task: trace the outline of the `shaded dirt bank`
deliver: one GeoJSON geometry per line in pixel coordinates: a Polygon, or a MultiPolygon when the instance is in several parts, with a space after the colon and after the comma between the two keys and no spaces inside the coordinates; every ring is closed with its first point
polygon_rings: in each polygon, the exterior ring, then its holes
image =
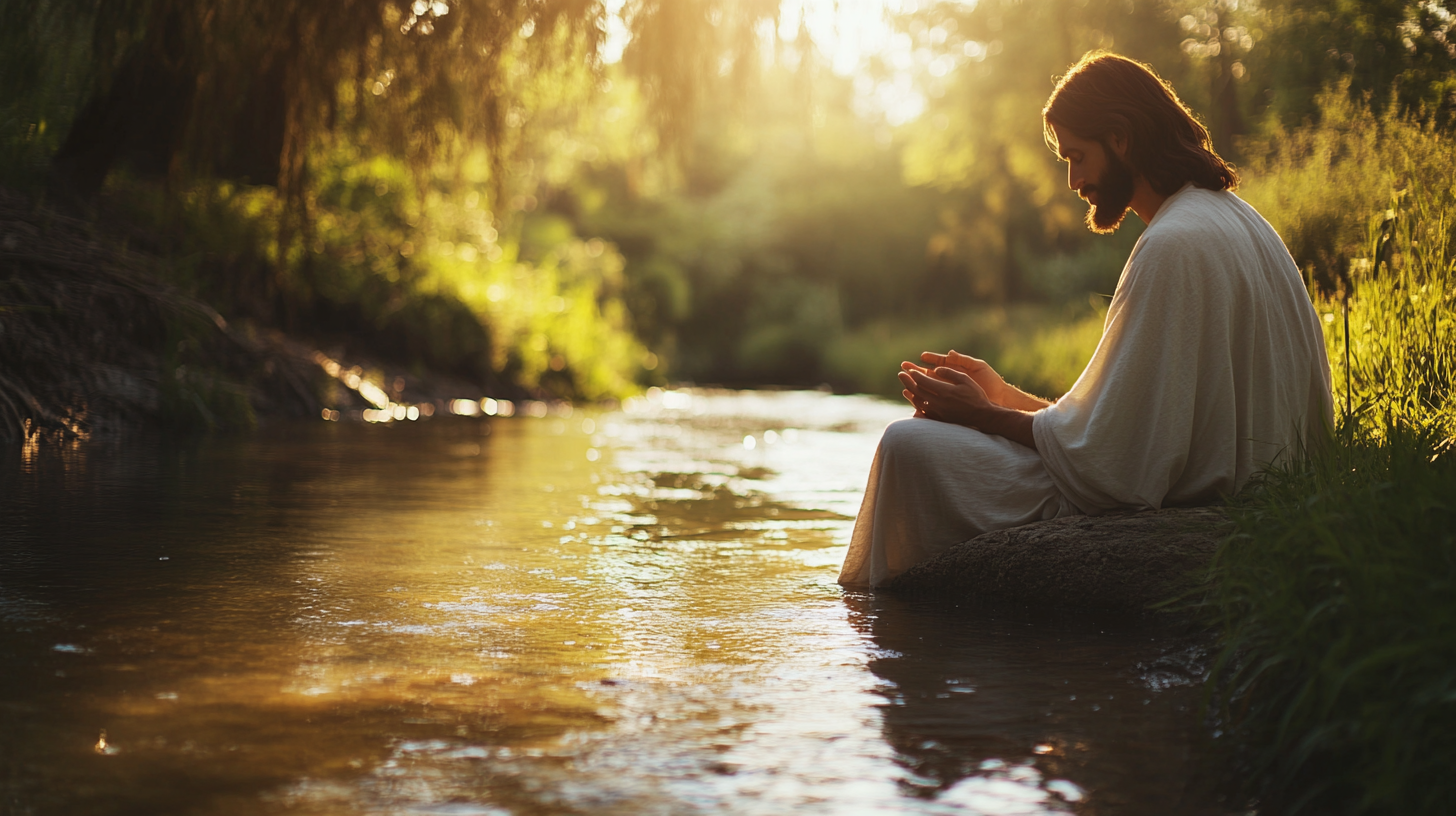
{"type": "Polygon", "coordinates": [[[271,418],[361,415],[365,410],[415,404],[426,416],[456,398],[478,399],[483,395],[481,386],[423,371],[405,361],[366,360],[350,354],[339,339],[291,336],[259,322],[227,319],[208,304],[166,282],[164,258],[131,249],[105,223],[76,217],[0,188],[0,439],[70,439],[115,435],[143,429],[200,430],[246,427],[271,418]]]}

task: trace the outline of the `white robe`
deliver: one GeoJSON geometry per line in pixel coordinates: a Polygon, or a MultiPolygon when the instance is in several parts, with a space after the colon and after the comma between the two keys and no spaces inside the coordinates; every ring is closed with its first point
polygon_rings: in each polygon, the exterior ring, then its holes
{"type": "Polygon", "coordinates": [[[1121,275],[1093,358],[1066,396],[1033,416],[1035,451],[1000,437],[923,418],[893,422],[882,439],[839,580],[849,586],[875,586],[943,550],[982,533],[1058,516],[1214,503],[1235,492],[1260,468],[1316,444],[1332,421],[1330,374],[1320,326],[1298,270],[1276,232],[1254,209],[1233,194],[1187,186],[1167,199],[1138,241],[1121,275]]]}

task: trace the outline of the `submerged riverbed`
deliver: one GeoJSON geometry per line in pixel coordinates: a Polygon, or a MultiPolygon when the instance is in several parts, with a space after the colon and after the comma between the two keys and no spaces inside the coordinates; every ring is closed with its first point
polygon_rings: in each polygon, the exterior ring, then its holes
{"type": "Polygon", "coordinates": [[[1078,813],[1116,814],[1217,813],[1199,701],[1197,653],[1180,640],[1133,622],[1028,610],[993,611],[848,593],[834,583],[880,429],[908,409],[878,400],[814,393],[657,392],[618,411],[507,419],[442,418],[384,426],[326,422],[268,428],[247,437],[2,451],[0,480],[0,814],[307,814],[1078,813]]]}

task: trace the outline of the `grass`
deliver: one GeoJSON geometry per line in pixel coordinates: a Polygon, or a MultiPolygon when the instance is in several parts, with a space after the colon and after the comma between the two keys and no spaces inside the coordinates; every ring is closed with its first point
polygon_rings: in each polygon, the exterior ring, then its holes
{"type": "Polygon", "coordinates": [[[1456,456],[1449,456],[1449,443],[1435,435],[1392,426],[1381,441],[1362,438],[1340,444],[1311,462],[1272,472],[1230,508],[1237,531],[1216,556],[1214,604],[1226,640],[1214,677],[1222,694],[1222,714],[1247,749],[1248,772],[1276,812],[1437,814],[1456,801],[1456,783],[1449,771],[1456,763],[1456,456]]]}
{"type": "Polygon", "coordinates": [[[1324,124],[1297,134],[1251,169],[1247,193],[1281,230],[1297,257],[1306,246],[1305,267],[1322,320],[1333,371],[1337,424],[1330,445],[1263,474],[1230,504],[1236,531],[1217,553],[1206,607],[1225,640],[1209,685],[1220,719],[1243,748],[1244,776],[1264,808],[1279,813],[1446,814],[1456,794],[1456,638],[1456,399],[1456,254],[1452,254],[1456,185],[1450,175],[1456,148],[1448,136],[1396,119],[1338,107],[1324,124]]]}

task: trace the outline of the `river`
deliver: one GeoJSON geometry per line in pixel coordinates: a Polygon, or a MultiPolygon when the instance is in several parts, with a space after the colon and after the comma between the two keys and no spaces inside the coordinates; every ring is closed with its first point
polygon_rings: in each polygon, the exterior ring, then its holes
{"type": "Polygon", "coordinates": [[[384,424],[337,422],[274,425],[245,436],[3,449],[0,467],[0,814],[476,814],[1220,813],[1198,685],[1200,655],[1183,640],[1135,621],[1042,610],[999,610],[844,592],[835,581],[880,429],[908,410],[882,400],[811,392],[654,391],[616,411],[558,411],[548,417],[437,418],[384,424]]]}

